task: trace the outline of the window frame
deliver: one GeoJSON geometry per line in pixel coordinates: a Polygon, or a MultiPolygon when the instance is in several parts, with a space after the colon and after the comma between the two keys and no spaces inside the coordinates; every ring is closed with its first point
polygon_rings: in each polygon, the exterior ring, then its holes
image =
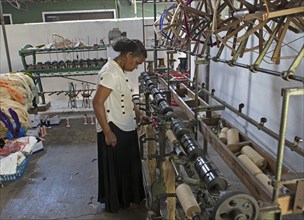
{"type": "MultiPolygon", "coordinates": [[[[81,14],[99,12],[112,12],[114,18],[105,18],[108,19],[116,19],[116,13],[115,9],[102,9],[98,10],[81,10],[63,11],[52,11],[42,12],[42,18],[44,23],[51,22],[56,22],[71,21],[75,21],[76,20],[71,20],[53,21],[46,21],[46,16],[49,15],[49,16],[53,14],[81,14]]],[[[85,20],[99,20],[97,19],[82,19],[85,20]]]]}

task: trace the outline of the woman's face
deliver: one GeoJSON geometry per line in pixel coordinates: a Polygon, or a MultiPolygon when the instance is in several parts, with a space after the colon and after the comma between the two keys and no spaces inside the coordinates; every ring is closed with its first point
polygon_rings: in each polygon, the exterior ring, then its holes
{"type": "Polygon", "coordinates": [[[136,57],[132,55],[132,54],[131,52],[128,56],[127,54],[127,59],[125,63],[124,70],[127,71],[131,71],[129,72],[133,71],[133,70],[138,68],[138,65],[142,64],[144,62],[145,58],[146,57],[142,56],[136,57]]]}

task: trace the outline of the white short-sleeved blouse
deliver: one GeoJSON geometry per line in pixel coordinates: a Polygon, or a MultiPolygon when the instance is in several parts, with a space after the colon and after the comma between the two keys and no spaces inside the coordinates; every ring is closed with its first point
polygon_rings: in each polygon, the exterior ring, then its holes
{"type": "MultiPolygon", "coordinates": [[[[106,117],[108,122],[112,122],[122,130],[125,131],[133,131],[136,127],[136,118],[135,114],[134,105],[132,101],[132,96],[133,90],[129,83],[129,79],[119,65],[113,60],[109,58],[107,63],[103,66],[98,75],[98,80],[97,85],[101,85],[108,88],[112,90],[108,98],[106,99],[105,104],[106,117]]],[[[103,131],[98,121],[96,124],[97,132],[103,131]]]]}

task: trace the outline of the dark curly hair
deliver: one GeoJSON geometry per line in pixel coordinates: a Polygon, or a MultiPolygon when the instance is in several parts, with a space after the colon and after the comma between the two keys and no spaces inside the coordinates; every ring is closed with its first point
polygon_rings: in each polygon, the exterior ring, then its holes
{"type": "Polygon", "coordinates": [[[147,52],[142,42],[141,41],[136,39],[132,40],[129,39],[124,37],[116,41],[113,47],[113,48],[116,52],[120,52],[120,56],[121,56],[129,52],[133,52],[133,56],[137,57],[144,56],[146,59],[147,57],[147,52]]]}

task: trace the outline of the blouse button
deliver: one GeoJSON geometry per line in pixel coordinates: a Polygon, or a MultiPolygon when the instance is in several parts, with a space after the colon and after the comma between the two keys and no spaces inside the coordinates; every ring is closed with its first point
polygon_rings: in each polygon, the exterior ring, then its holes
{"type": "Polygon", "coordinates": [[[121,108],[124,108],[124,106],[121,106],[121,108]]]}
{"type": "Polygon", "coordinates": [[[108,114],[110,111],[111,110],[107,110],[108,114]]]}
{"type": "Polygon", "coordinates": [[[126,82],[128,82],[128,79],[126,79],[126,82]]]}
{"type": "Polygon", "coordinates": [[[124,94],[120,95],[123,97],[124,97],[124,94]]]}
{"type": "Polygon", "coordinates": [[[122,103],[124,100],[121,100],[122,103]]]}
{"type": "Polygon", "coordinates": [[[122,114],[125,114],[125,112],[122,112],[122,114]]]}

